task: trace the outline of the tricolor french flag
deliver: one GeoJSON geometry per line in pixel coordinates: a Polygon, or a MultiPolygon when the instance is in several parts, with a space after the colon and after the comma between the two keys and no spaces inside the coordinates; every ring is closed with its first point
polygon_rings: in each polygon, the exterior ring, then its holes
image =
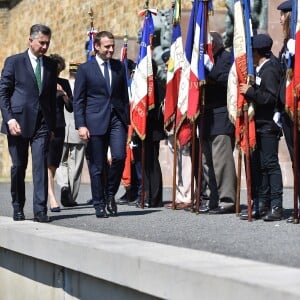
{"type": "Polygon", "coordinates": [[[142,38],[139,51],[139,55],[132,83],[132,103],[131,122],[136,132],[143,141],[146,136],[146,128],[147,112],[154,107],[154,86],[153,77],[152,58],[151,41],[154,31],[154,25],[152,16],[152,12],[150,10],[146,10],[144,20],[142,32],[142,38]]]}
{"type": "Polygon", "coordinates": [[[207,53],[207,42],[209,34],[208,31],[208,11],[212,9],[212,1],[207,1],[207,2],[199,0],[194,2],[194,14],[193,18],[196,18],[196,22],[193,25],[194,28],[193,39],[192,41],[187,41],[186,46],[186,50],[187,58],[190,63],[191,67],[190,72],[190,82],[188,98],[188,106],[187,117],[193,121],[196,119],[199,113],[200,103],[200,85],[205,83],[206,79],[204,63],[204,54],[207,53]]]}
{"type": "Polygon", "coordinates": [[[185,51],[184,51],[182,68],[180,81],[179,85],[179,89],[177,105],[176,124],[176,132],[178,141],[180,146],[182,146],[190,142],[191,136],[191,125],[188,119],[187,120],[188,101],[190,84],[191,64],[192,53],[193,49],[194,33],[196,18],[198,6],[198,0],[193,2],[193,4],[189,21],[189,25],[187,33],[186,44],[185,51]]]}
{"type": "Polygon", "coordinates": [[[177,111],[177,103],[179,92],[179,87],[181,75],[183,64],[184,53],[183,48],[180,23],[174,24],[173,29],[172,40],[170,50],[170,57],[168,63],[167,77],[166,90],[165,102],[164,121],[164,126],[167,131],[170,131],[174,128],[177,111]]]}
{"type": "Polygon", "coordinates": [[[249,120],[249,132],[248,141],[245,140],[245,122],[243,113],[244,105],[248,104],[243,94],[240,93],[239,89],[240,83],[247,83],[248,79],[248,63],[247,50],[247,43],[250,44],[250,37],[247,41],[245,23],[250,21],[244,17],[243,4],[247,4],[247,0],[242,4],[241,0],[235,0],[234,7],[234,13],[235,19],[233,45],[234,57],[234,62],[229,73],[227,95],[227,105],[230,119],[235,125],[235,139],[238,147],[245,152],[247,143],[251,149],[255,147],[256,141],[254,114],[254,110],[251,103],[248,110],[249,120]]]}

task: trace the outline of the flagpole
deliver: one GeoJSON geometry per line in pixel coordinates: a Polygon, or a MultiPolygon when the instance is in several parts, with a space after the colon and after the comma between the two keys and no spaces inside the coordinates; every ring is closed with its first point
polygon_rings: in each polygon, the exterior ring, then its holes
{"type": "MultiPolygon", "coordinates": [[[[195,196],[194,180],[195,176],[195,152],[196,134],[196,121],[195,119],[193,123],[192,121],[192,136],[191,145],[192,149],[191,158],[192,163],[191,168],[191,200],[193,204],[191,211],[192,212],[196,212],[195,205],[196,205],[195,196]]],[[[198,17],[197,16],[197,11],[194,16],[195,19],[198,17]]],[[[196,26],[196,19],[195,21],[194,19],[194,26],[196,26]]],[[[198,0],[192,0],[192,2],[196,1],[200,1],[198,0]]],[[[197,191],[199,194],[199,185],[197,191]]],[[[197,163],[200,164],[200,161],[197,163]]],[[[197,193],[196,196],[197,198],[197,193]]]]}
{"type": "MultiPolygon", "coordinates": [[[[141,187],[141,191],[142,189],[141,198],[141,208],[144,209],[145,201],[145,151],[146,153],[145,144],[145,139],[142,139],[142,144],[141,163],[142,172],[141,187]]],[[[148,16],[149,12],[149,2],[150,1],[146,0],[144,5],[145,13],[145,18],[148,16]]],[[[150,36],[150,47],[152,50],[152,36],[150,36]]],[[[146,125],[147,127],[147,123],[146,121],[146,125]]],[[[149,199],[149,194],[148,197],[149,199]]],[[[147,119],[147,116],[146,117],[147,119]]]]}
{"type": "MultiPolygon", "coordinates": [[[[293,198],[294,202],[293,221],[294,225],[299,223],[298,198],[299,188],[298,184],[299,176],[298,171],[299,155],[298,150],[299,152],[298,141],[299,143],[298,136],[299,135],[298,128],[299,123],[298,116],[299,88],[297,84],[299,74],[296,71],[296,64],[298,64],[298,38],[296,38],[296,33],[299,21],[298,13],[300,13],[298,9],[299,9],[298,1],[293,1],[292,5],[291,26],[290,24],[291,30],[291,36],[295,41],[296,45],[295,46],[295,58],[293,62],[293,84],[294,88],[293,93],[294,91],[293,98],[293,162],[294,184],[294,196],[293,198]]],[[[289,60],[290,68],[292,65],[292,60],[290,55],[289,60]]]]}
{"type": "Polygon", "coordinates": [[[201,203],[202,182],[202,178],[203,172],[202,173],[203,163],[202,159],[203,153],[203,135],[204,117],[205,97],[205,88],[203,85],[201,88],[201,97],[200,110],[200,114],[199,119],[200,117],[199,128],[199,145],[198,166],[198,180],[197,185],[198,187],[196,197],[196,204],[195,206],[196,214],[199,214],[199,210],[201,203]]]}
{"type": "Polygon", "coordinates": [[[243,108],[245,136],[245,156],[246,162],[245,166],[246,176],[247,196],[248,214],[248,221],[251,222],[252,220],[252,202],[251,204],[252,199],[251,178],[251,168],[250,157],[249,136],[249,121],[248,110],[248,106],[246,103],[243,108]]]}
{"type": "MultiPolygon", "coordinates": [[[[174,123],[174,129],[173,152],[174,150],[173,157],[173,173],[172,192],[172,209],[175,210],[176,208],[176,193],[177,183],[176,185],[177,179],[177,171],[176,173],[177,167],[177,137],[175,125],[174,123]]],[[[173,20],[173,27],[175,24],[174,12],[175,8],[175,1],[172,1],[173,20]]],[[[176,117],[177,113],[175,109],[175,115],[174,117],[176,121],[176,117]]],[[[176,21],[177,23],[177,20],[176,21]]]]}
{"type": "MultiPolygon", "coordinates": [[[[141,208],[144,209],[145,201],[145,146],[144,139],[142,139],[142,147],[141,152],[142,150],[141,157],[141,167],[142,171],[141,182],[141,208]]],[[[149,5],[149,1],[146,0],[144,5],[144,9],[146,9],[145,15],[145,19],[147,17],[149,5]]]]}
{"type": "Polygon", "coordinates": [[[241,180],[241,175],[242,157],[242,152],[239,148],[238,150],[238,157],[237,174],[237,180],[236,197],[236,216],[239,217],[240,207],[240,198],[241,180]]]}
{"type": "MultiPolygon", "coordinates": [[[[204,120],[205,98],[205,86],[203,83],[200,88],[201,88],[201,92],[200,109],[199,108],[200,113],[199,118],[200,118],[199,133],[199,146],[198,167],[198,181],[197,185],[198,187],[196,197],[196,214],[199,214],[199,210],[201,203],[202,180],[203,174],[203,169],[202,171],[203,165],[202,157],[203,155],[203,134],[204,120]]],[[[205,34],[204,37],[204,49],[208,48],[207,47],[207,33],[208,11],[208,0],[200,0],[203,2],[204,6],[204,28],[203,30],[205,34]]]]}
{"type": "MultiPolygon", "coordinates": [[[[244,117],[245,131],[245,143],[246,141],[245,149],[246,167],[245,165],[246,173],[247,194],[248,214],[248,221],[251,222],[252,220],[252,195],[251,172],[250,148],[249,143],[249,122],[248,107],[249,109],[248,103],[245,102],[243,108],[244,117]]],[[[250,4],[249,0],[243,0],[242,3],[243,3],[245,23],[246,42],[247,64],[247,69],[248,73],[247,80],[247,84],[252,84],[254,81],[254,77],[253,62],[252,55],[251,34],[252,30],[251,26],[250,8],[250,4]]]]}
{"type": "Polygon", "coordinates": [[[191,149],[192,147],[191,154],[191,162],[192,160],[191,169],[191,200],[193,205],[191,211],[191,212],[195,212],[195,200],[194,202],[195,194],[194,182],[195,172],[195,146],[196,140],[195,142],[196,132],[196,122],[193,122],[192,125],[192,136],[191,149]]]}
{"type": "Polygon", "coordinates": [[[94,13],[92,8],[90,7],[88,14],[90,17],[90,30],[88,34],[89,34],[88,58],[88,60],[95,58],[96,53],[95,55],[94,44],[94,37],[95,33],[94,28],[94,13]]]}
{"type": "Polygon", "coordinates": [[[172,209],[175,210],[176,208],[176,191],[177,171],[176,173],[177,165],[177,136],[175,128],[174,129],[174,136],[173,147],[174,151],[173,156],[173,174],[172,191],[172,209]]]}

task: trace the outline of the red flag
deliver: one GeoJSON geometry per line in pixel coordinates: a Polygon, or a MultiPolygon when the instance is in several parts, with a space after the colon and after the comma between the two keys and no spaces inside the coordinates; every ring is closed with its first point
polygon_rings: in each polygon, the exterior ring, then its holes
{"type": "MultiPolygon", "coordinates": [[[[297,21],[295,39],[295,55],[294,74],[294,85],[298,98],[300,95],[300,1],[298,0],[297,21]]],[[[298,108],[299,110],[299,105],[298,108]]]]}
{"type": "Polygon", "coordinates": [[[300,96],[300,12],[300,2],[297,3],[293,3],[293,11],[296,15],[294,16],[296,24],[295,33],[295,46],[294,63],[293,70],[289,70],[287,75],[286,92],[286,109],[293,120],[295,114],[294,109],[294,96],[298,97],[297,102],[298,100],[298,127],[300,131],[300,100],[299,102],[300,96]]]}
{"type": "MultiPolygon", "coordinates": [[[[242,83],[247,83],[248,76],[247,61],[246,40],[244,23],[242,5],[240,1],[235,1],[234,8],[235,21],[233,46],[235,59],[228,78],[228,88],[227,92],[229,117],[235,125],[235,138],[237,146],[241,148],[242,151],[246,152],[246,142],[244,133],[245,131],[245,123],[243,111],[244,107],[247,103],[243,94],[240,93],[239,86],[242,83]]],[[[248,110],[249,122],[249,146],[251,150],[255,146],[256,140],[254,116],[254,110],[251,103],[248,110]]]]}

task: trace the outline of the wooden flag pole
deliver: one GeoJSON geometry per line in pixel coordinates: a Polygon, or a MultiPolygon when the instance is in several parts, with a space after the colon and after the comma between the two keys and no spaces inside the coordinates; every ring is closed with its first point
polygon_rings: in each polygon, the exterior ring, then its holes
{"type": "Polygon", "coordinates": [[[176,189],[177,183],[176,185],[177,179],[177,136],[175,128],[174,130],[174,136],[173,147],[174,151],[173,156],[173,181],[172,186],[172,209],[175,210],[176,208],[176,189]]]}
{"type": "Polygon", "coordinates": [[[204,110],[205,102],[204,104],[205,98],[205,86],[201,86],[201,97],[200,108],[199,135],[199,146],[198,167],[198,176],[197,180],[198,180],[197,184],[198,190],[197,188],[196,203],[195,207],[196,213],[197,214],[199,214],[199,211],[201,203],[202,182],[203,172],[203,163],[202,159],[203,153],[203,136],[204,116],[204,110]]]}
{"type": "Polygon", "coordinates": [[[237,180],[236,197],[236,215],[238,218],[240,211],[240,199],[241,181],[241,174],[242,158],[242,154],[241,150],[238,150],[238,156],[237,173],[237,180]]]}
{"type": "Polygon", "coordinates": [[[195,212],[194,208],[195,206],[195,200],[194,202],[195,196],[194,178],[195,174],[195,154],[196,132],[196,125],[194,121],[192,124],[192,141],[191,148],[192,146],[191,155],[191,163],[192,161],[191,168],[191,199],[192,207],[191,212],[195,212]]]}
{"type": "Polygon", "coordinates": [[[245,128],[244,126],[245,132],[244,131],[246,144],[245,149],[245,157],[246,161],[245,165],[246,177],[247,195],[248,215],[248,221],[251,222],[252,220],[252,199],[251,178],[251,166],[250,157],[249,136],[249,121],[248,110],[248,106],[247,104],[243,106],[244,120],[245,128]]]}

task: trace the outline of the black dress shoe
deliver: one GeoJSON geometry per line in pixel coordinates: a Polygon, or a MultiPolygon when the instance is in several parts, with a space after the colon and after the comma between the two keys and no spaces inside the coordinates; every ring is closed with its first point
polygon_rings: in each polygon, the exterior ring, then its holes
{"type": "Polygon", "coordinates": [[[54,212],[61,212],[60,206],[55,207],[49,209],[51,210],[49,211],[54,212]]]}
{"type": "Polygon", "coordinates": [[[209,210],[209,214],[225,214],[234,213],[235,209],[236,208],[232,205],[230,206],[226,206],[228,207],[223,206],[219,206],[213,209],[211,209],[209,210]]]}
{"type": "MultiPolygon", "coordinates": [[[[240,213],[240,220],[248,220],[248,209],[243,209],[240,213]]],[[[260,219],[261,217],[259,213],[260,212],[254,211],[253,208],[251,213],[252,219],[260,219]]]]}
{"type": "Polygon", "coordinates": [[[133,200],[135,201],[131,201],[127,204],[130,206],[136,206],[137,203],[141,201],[137,198],[138,199],[133,200]]]}
{"type": "MultiPolygon", "coordinates": [[[[256,211],[252,209],[252,218],[257,220],[262,218],[263,217],[267,214],[267,210],[264,210],[256,211]]],[[[248,220],[248,209],[245,209],[241,211],[240,215],[240,219],[243,220],[248,220]]]]}
{"type": "Polygon", "coordinates": [[[109,217],[105,209],[106,208],[96,208],[96,217],[99,218],[107,218],[109,217]]]}
{"type": "Polygon", "coordinates": [[[23,211],[15,211],[13,215],[13,220],[16,221],[21,221],[25,220],[25,216],[23,211]]]}
{"type": "Polygon", "coordinates": [[[86,204],[89,205],[93,205],[93,199],[88,199],[90,200],[87,200],[86,204]]]}
{"type": "Polygon", "coordinates": [[[118,199],[117,198],[116,202],[118,205],[122,205],[129,204],[128,200],[126,198],[122,198],[122,197],[118,199]]]}
{"type": "MultiPolygon", "coordinates": [[[[136,200],[134,203],[136,208],[142,208],[141,200],[136,200]]],[[[145,201],[144,204],[144,208],[151,208],[151,204],[149,202],[145,201]]]]}
{"type": "Polygon", "coordinates": [[[51,220],[45,212],[37,212],[39,213],[35,214],[34,219],[35,222],[46,223],[50,222],[51,220]]]}
{"type": "Polygon", "coordinates": [[[152,207],[150,203],[149,202],[145,202],[144,205],[145,208],[151,208],[152,207]]]}
{"type": "Polygon", "coordinates": [[[107,211],[113,216],[117,216],[117,205],[113,196],[109,196],[107,202],[107,211]]]}
{"type": "Polygon", "coordinates": [[[209,213],[210,210],[208,205],[207,204],[203,205],[201,203],[200,209],[199,207],[199,212],[200,214],[204,214],[209,213]]]}
{"type": "Polygon", "coordinates": [[[209,207],[209,200],[205,199],[201,199],[201,202],[199,210],[199,214],[205,214],[209,213],[210,208],[209,207]]]}
{"type": "Polygon", "coordinates": [[[283,211],[282,207],[273,207],[266,215],[263,219],[265,221],[280,221],[282,219],[283,215],[283,211]]]}

